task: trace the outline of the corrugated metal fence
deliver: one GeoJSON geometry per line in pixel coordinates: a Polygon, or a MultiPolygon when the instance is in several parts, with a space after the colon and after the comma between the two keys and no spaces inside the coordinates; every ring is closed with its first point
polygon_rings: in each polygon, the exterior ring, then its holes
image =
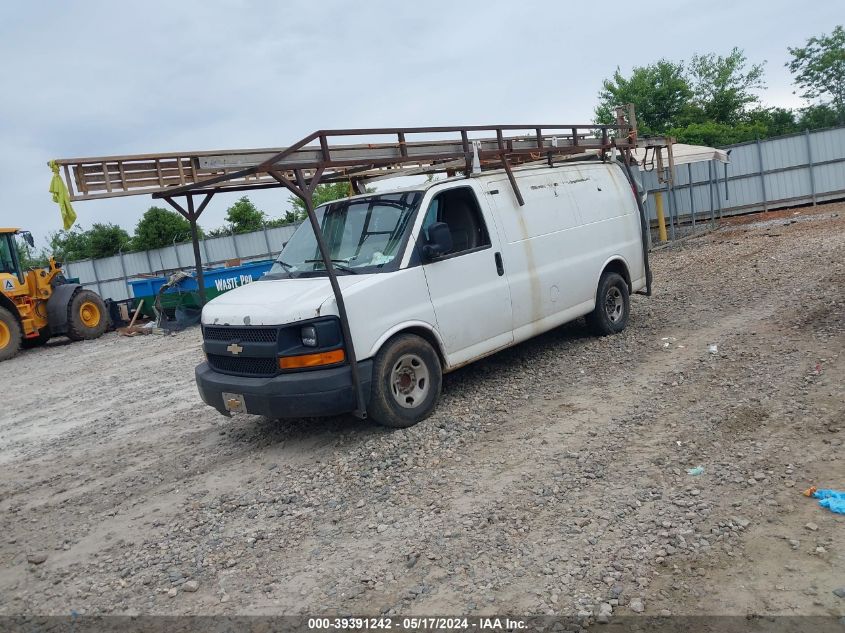
{"type": "MultiPolygon", "coordinates": [[[[670,236],[686,234],[699,223],[726,215],[779,208],[840,198],[845,198],[845,127],[841,127],[730,146],[730,165],[709,162],[676,166],[674,191],[670,194],[664,185],[658,183],[656,172],[645,170],[643,183],[649,193],[646,208],[652,220],[656,220],[655,192],[663,191],[666,220],[670,225],[670,236]]],[[[144,273],[155,274],[193,266],[192,244],[186,243],[144,252],[128,253],[108,258],[67,263],[65,269],[69,277],[78,277],[83,285],[96,290],[101,296],[118,300],[131,297],[128,279],[144,273]]],[[[204,263],[213,264],[236,258],[248,260],[275,257],[297,226],[287,226],[201,241],[200,250],[204,263]]]]}
{"type": "Polygon", "coordinates": [[[656,219],[655,193],[662,190],[667,223],[684,224],[687,232],[694,222],[724,216],[845,198],[845,126],[777,138],[728,146],[730,161],[727,165],[711,161],[675,167],[674,192],[669,193],[665,184],[658,184],[656,172],[646,171],[643,176],[643,183],[649,193],[646,208],[652,219],[656,219]]]}
{"type": "MultiPolygon", "coordinates": [[[[132,297],[128,280],[141,274],[160,274],[194,266],[193,246],[190,242],[148,251],[125,253],[106,258],[65,263],[64,269],[68,277],[78,277],[83,285],[97,291],[103,297],[117,301],[132,297]]],[[[200,251],[204,264],[217,264],[232,259],[253,260],[274,257],[280,252],[284,243],[289,240],[298,225],[283,226],[254,232],[227,236],[200,241],[200,251]]]]}

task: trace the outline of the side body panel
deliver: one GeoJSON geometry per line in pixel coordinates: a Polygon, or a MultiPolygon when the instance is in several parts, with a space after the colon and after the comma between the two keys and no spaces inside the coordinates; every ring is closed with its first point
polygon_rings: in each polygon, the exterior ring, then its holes
{"type": "Polygon", "coordinates": [[[506,178],[492,179],[486,184],[487,196],[495,206],[498,224],[502,227],[504,264],[512,296],[515,341],[520,341],[588,313],[593,309],[599,276],[607,262],[618,258],[629,267],[635,291],[645,283],[636,202],[624,176],[616,164],[582,163],[553,168],[517,171],[517,179],[526,205],[520,207],[506,178]]]}

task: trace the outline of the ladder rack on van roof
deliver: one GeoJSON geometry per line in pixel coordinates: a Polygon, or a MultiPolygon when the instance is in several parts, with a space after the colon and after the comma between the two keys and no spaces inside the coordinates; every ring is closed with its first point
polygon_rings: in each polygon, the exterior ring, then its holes
{"type": "Polygon", "coordinates": [[[620,113],[615,124],[498,125],[480,126],[383,128],[319,130],[287,148],[277,148],[168,153],[61,159],[55,161],[61,168],[72,201],[150,194],[155,198],[281,187],[295,182],[299,171],[306,182],[350,182],[355,191],[362,191],[366,182],[396,176],[462,171],[468,175],[473,172],[503,168],[510,174],[510,167],[529,162],[570,158],[587,153],[604,155],[614,147],[623,152],[636,147],[666,145],[665,139],[639,139],[631,110],[627,119],[620,113]],[[366,137],[368,143],[342,144],[346,139],[366,137]]]}
{"type": "Polygon", "coordinates": [[[620,151],[630,180],[631,150],[638,147],[654,147],[659,161],[661,148],[666,148],[670,166],[672,162],[671,138],[639,139],[633,105],[617,108],[615,124],[481,125],[447,127],[406,127],[320,130],[285,148],[167,153],[62,159],[53,162],[60,168],[71,200],[77,201],[147,194],[166,201],[190,222],[200,301],[206,302],[197,221],[215,193],[284,187],[303,200],[336,300],[357,403],[356,416],[366,417],[366,408],[343,298],[319,222],[314,212],[313,193],[320,183],[348,182],[357,193],[364,193],[366,182],[396,176],[463,172],[467,177],[486,170],[505,169],[519,204],[525,204],[511,168],[521,164],[599,156],[604,160],[610,150],[620,151]],[[335,144],[358,137],[367,137],[365,144],[335,144]],[[194,195],[204,196],[198,206],[194,206],[194,195]],[[185,208],[174,199],[184,195],[185,208]]]}

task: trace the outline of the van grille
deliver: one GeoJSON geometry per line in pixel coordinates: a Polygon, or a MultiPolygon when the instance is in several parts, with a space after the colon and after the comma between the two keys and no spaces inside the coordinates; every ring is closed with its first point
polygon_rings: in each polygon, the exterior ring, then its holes
{"type": "Polygon", "coordinates": [[[207,357],[209,364],[215,370],[230,374],[256,376],[274,376],[278,371],[277,358],[233,357],[212,354],[208,354],[207,357]]]}
{"type": "Polygon", "coordinates": [[[245,328],[233,327],[212,327],[203,327],[203,335],[205,340],[220,341],[256,342],[261,343],[273,343],[277,341],[278,333],[278,328],[258,327],[249,327],[245,328]]]}

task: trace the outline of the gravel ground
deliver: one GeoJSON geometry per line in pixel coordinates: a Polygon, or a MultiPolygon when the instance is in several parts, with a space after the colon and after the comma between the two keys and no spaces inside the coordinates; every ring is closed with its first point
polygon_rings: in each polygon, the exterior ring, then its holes
{"type": "Polygon", "coordinates": [[[278,422],[247,415],[227,419],[201,404],[193,382],[193,368],[202,358],[198,328],[170,337],[105,337],[93,342],[48,345],[0,365],[4,401],[0,426],[0,613],[311,614],[413,614],[556,613],[601,618],[627,614],[845,614],[845,600],[833,592],[845,585],[845,520],[800,494],[807,486],[845,488],[842,444],[845,325],[845,204],[731,219],[715,231],[654,253],[655,296],[633,298],[631,326],[621,335],[595,340],[579,321],[448,375],[436,415],[413,429],[391,431],[350,418],[278,422]]]}

